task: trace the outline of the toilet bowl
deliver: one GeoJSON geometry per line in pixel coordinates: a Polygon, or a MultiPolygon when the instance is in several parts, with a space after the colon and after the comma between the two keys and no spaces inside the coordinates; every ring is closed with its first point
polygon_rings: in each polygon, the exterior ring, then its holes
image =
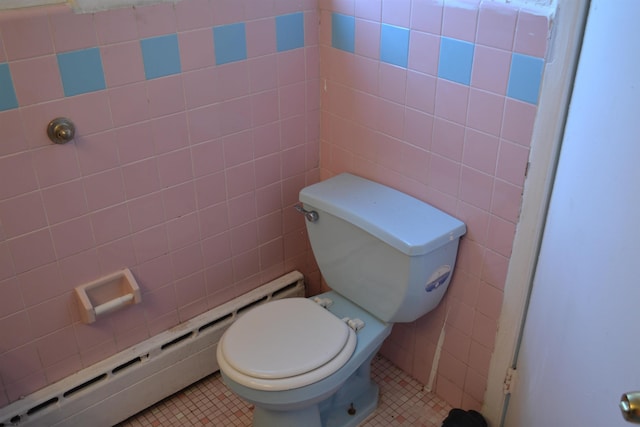
{"type": "Polygon", "coordinates": [[[451,280],[460,237],[467,231],[462,222],[423,202],[386,186],[349,174],[342,174],[300,190],[300,200],[304,203],[298,209],[304,213],[312,249],[321,272],[332,291],[309,299],[297,298],[266,302],[241,315],[225,332],[217,346],[217,358],[224,383],[240,397],[254,404],[253,425],[257,427],[355,427],[376,409],[379,389],[370,376],[371,361],[396,322],[411,322],[432,310],[439,304],[451,280]]]}
{"type": "Polygon", "coordinates": [[[218,343],[217,357],[224,383],[240,397],[254,404],[254,426],[355,426],[367,417],[377,406],[378,387],[370,378],[370,363],[384,340],[391,332],[392,324],[381,321],[335,292],[327,292],[312,299],[294,298],[275,301],[258,306],[240,317],[218,343]],[[268,329],[260,326],[269,325],[268,329]]]}

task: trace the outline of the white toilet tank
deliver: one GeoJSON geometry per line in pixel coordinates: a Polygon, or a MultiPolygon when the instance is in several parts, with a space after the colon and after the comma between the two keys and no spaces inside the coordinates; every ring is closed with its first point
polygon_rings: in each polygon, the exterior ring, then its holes
{"type": "Polygon", "coordinates": [[[360,306],[384,322],[411,322],[432,310],[439,304],[448,286],[455,263],[459,239],[466,231],[465,223],[415,198],[383,185],[346,173],[301,189],[300,200],[306,210],[318,212],[317,221],[306,221],[311,246],[323,276],[332,289],[360,306]]]}

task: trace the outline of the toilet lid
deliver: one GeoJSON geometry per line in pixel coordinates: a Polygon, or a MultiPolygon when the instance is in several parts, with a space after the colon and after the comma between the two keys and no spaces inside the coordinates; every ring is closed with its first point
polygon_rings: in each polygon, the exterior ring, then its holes
{"type": "Polygon", "coordinates": [[[227,362],[235,369],[241,373],[254,378],[269,379],[278,379],[296,376],[312,371],[326,364],[337,356],[344,348],[349,338],[350,330],[346,324],[328,311],[314,302],[304,298],[288,298],[264,304],[254,308],[235,321],[225,334],[221,350],[227,362]]]}

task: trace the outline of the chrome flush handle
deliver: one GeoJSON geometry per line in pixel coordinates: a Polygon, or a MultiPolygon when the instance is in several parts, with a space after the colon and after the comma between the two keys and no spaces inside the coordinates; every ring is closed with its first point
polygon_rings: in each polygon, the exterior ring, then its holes
{"type": "Polygon", "coordinates": [[[620,403],[620,408],[622,412],[623,418],[627,421],[636,424],[640,424],[640,392],[636,391],[634,392],[629,392],[622,395],[620,403]]]}
{"type": "Polygon", "coordinates": [[[306,219],[311,222],[315,222],[318,220],[319,216],[317,212],[315,211],[311,211],[304,209],[303,205],[302,204],[298,204],[293,207],[297,210],[297,211],[303,214],[304,214],[306,219]]]}

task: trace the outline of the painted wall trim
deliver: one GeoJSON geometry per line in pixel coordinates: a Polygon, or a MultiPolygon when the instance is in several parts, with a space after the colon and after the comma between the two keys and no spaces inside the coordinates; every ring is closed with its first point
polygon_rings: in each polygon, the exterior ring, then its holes
{"type": "Polygon", "coordinates": [[[558,158],[585,25],[589,0],[567,0],[558,5],[552,24],[552,36],[542,84],[539,108],[532,138],[528,174],[524,189],[521,217],[517,228],[504,291],[504,297],[494,352],[491,360],[487,387],[482,411],[491,426],[502,426],[506,397],[503,392],[503,382],[508,369],[515,366],[519,341],[526,314],[527,306],[534,275],[558,158]]]}

